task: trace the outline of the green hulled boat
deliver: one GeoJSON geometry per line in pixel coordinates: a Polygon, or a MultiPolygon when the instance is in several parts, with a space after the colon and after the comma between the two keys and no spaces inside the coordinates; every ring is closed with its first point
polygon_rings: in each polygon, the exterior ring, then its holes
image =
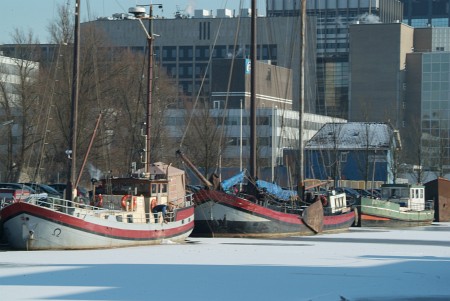
{"type": "Polygon", "coordinates": [[[434,219],[433,201],[425,201],[425,189],[423,185],[400,184],[386,184],[381,186],[381,198],[377,199],[366,197],[362,197],[357,201],[358,219],[357,225],[365,227],[402,227],[428,225],[432,223],[434,219]]]}

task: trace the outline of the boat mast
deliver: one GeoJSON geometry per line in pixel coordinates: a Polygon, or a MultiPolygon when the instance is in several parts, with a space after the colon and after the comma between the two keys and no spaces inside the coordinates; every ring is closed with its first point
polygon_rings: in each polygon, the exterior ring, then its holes
{"type": "Polygon", "coordinates": [[[72,187],[76,180],[76,165],[77,133],[78,92],[79,90],[79,51],[80,47],[79,42],[80,34],[79,30],[80,22],[79,13],[80,15],[80,0],[76,0],[75,9],[74,39],[74,47],[73,70],[71,101],[72,102],[71,107],[70,132],[69,135],[69,148],[66,152],[69,158],[68,163],[68,180],[66,190],[66,198],[71,201],[74,197],[72,192],[75,187],[72,187]]]}
{"type": "Polygon", "coordinates": [[[300,199],[304,199],[304,192],[305,188],[304,177],[304,144],[303,140],[304,126],[304,111],[305,95],[304,90],[305,76],[304,74],[305,70],[304,66],[305,48],[305,41],[306,9],[306,0],[301,0],[301,6],[300,39],[300,72],[299,95],[300,106],[299,111],[299,173],[298,194],[300,199]]]}
{"type": "Polygon", "coordinates": [[[150,172],[151,158],[150,154],[151,146],[151,124],[152,102],[152,95],[153,73],[153,6],[151,3],[149,6],[149,24],[147,40],[148,40],[148,54],[149,52],[148,61],[148,67],[147,71],[148,85],[147,104],[146,117],[146,132],[145,161],[145,165],[144,169],[146,177],[150,177],[150,172]]]}
{"type": "Polygon", "coordinates": [[[256,135],[256,52],[256,19],[257,17],[256,0],[252,0],[251,5],[251,46],[250,53],[251,61],[250,84],[250,90],[251,94],[250,105],[251,103],[250,110],[250,175],[255,179],[257,176],[257,165],[256,142],[257,144],[256,135]]]}

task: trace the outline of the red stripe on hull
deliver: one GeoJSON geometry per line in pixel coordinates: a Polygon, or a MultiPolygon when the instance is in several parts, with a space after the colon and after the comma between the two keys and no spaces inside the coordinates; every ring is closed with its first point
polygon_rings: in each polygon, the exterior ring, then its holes
{"type": "Polygon", "coordinates": [[[285,213],[273,210],[256,204],[248,200],[232,195],[223,192],[210,190],[202,190],[194,195],[195,201],[201,203],[207,201],[212,200],[218,203],[235,207],[240,210],[250,212],[263,218],[279,221],[292,224],[304,224],[297,214],[285,213]]]}
{"type": "MultiPolygon", "coordinates": [[[[123,229],[111,227],[111,225],[105,226],[85,221],[83,219],[45,208],[27,203],[20,202],[10,205],[2,210],[2,222],[5,223],[10,219],[20,214],[28,214],[58,224],[62,224],[69,227],[74,228],[97,235],[112,237],[119,239],[137,240],[156,239],[163,237],[169,237],[178,235],[190,231],[194,225],[194,210],[193,206],[186,208],[182,215],[187,217],[192,216],[191,220],[187,223],[178,227],[170,227],[170,222],[163,230],[151,229],[142,230],[138,229],[123,229]]],[[[155,224],[132,224],[118,223],[122,225],[157,225],[155,224]]]]}
{"type": "MultiPolygon", "coordinates": [[[[268,220],[274,222],[295,226],[304,226],[305,224],[299,214],[281,212],[264,207],[242,198],[219,191],[202,190],[193,195],[197,205],[205,202],[212,201],[234,209],[248,213],[268,220]]],[[[327,230],[334,231],[340,231],[347,230],[354,223],[355,217],[354,211],[350,211],[347,213],[324,216],[323,223],[325,233],[327,230]]]]}
{"type": "Polygon", "coordinates": [[[376,216],[364,214],[361,214],[361,220],[365,220],[380,221],[389,221],[390,219],[388,218],[376,216]]]}

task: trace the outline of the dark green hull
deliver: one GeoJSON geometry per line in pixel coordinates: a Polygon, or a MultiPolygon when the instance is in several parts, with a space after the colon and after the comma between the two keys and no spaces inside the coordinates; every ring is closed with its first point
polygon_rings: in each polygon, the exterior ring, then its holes
{"type": "Polygon", "coordinates": [[[419,211],[407,210],[403,207],[402,207],[397,203],[384,200],[380,200],[368,198],[361,198],[357,205],[358,213],[358,226],[367,227],[404,227],[430,225],[434,219],[434,210],[425,210],[419,211]]]}

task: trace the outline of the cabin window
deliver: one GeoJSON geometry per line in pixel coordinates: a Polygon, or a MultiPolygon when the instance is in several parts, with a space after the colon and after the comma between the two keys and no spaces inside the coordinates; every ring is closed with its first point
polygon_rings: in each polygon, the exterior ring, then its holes
{"type": "Polygon", "coordinates": [[[167,193],[167,184],[161,184],[161,193],[167,193]]]}
{"type": "Polygon", "coordinates": [[[151,187],[151,192],[152,194],[156,194],[157,192],[157,184],[152,184],[151,187]]]}

